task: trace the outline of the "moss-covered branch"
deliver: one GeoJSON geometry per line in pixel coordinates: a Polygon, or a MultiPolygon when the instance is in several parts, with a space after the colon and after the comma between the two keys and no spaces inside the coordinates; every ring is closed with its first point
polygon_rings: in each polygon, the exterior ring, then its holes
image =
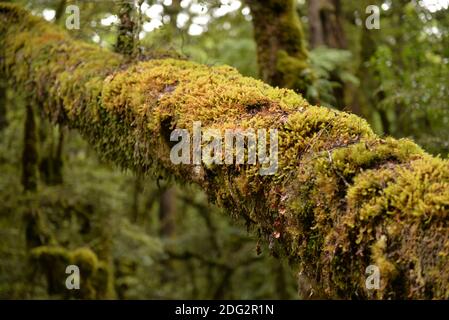
{"type": "Polygon", "coordinates": [[[39,102],[51,119],[79,130],[101,155],[125,167],[148,172],[152,167],[185,182],[195,182],[207,192],[211,200],[245,219],[265,236],[274,252],[284,255],[299,263],[302,284],[312,285],[314,296],[353,298],[449,298],[449,164],[447,160],[431,157],[409,140],[384,139],[375,135],[365,121],[353,115],[310,105],[293,91],[273,88],[257,80],[241,76],[237,71],[227,66],[210,67],[182,60],[165,59],[131,62],[120,55],[72,40],[66,33],[16,7],[2,4],[0,8],[0,71],[20,90],[26,90],[33,101],[39,102]],[[250,165],[197,166],[172,164],[169,157],[170,149],[169,134],[173,128],[192,129],[192,121],[201,121],[204,128],[277,128],[279,132],[279,169],[274,176],[260,176],[258,166],[250,165]],[[365,286],[365,269],[371,263],[381,268],[380,290],[367,290],[365,286]]]}

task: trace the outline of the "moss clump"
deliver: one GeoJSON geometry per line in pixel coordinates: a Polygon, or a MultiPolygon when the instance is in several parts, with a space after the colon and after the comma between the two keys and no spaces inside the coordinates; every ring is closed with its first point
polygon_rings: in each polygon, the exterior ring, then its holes
{"type": "Polygon", "coordinates": [[[96,272],[98,267],[98,259],[95,253],[88,248],[78,248],[71,253],[71,258],[74,264],[76,264],[80,269],[87,276],[89,276],[96,272]]]}
{"type": "Polygon", "coordinates": [[[316,80],[316,76],[310,67],[309,62],[307,59],[290,56],[285,50],[280,50],[277,54],[277,61],[276,68],[278,73],[282,74],[283,82],[282,86],[288,88],[293,89],[298,92],[305,94],[307,93],[307,88],[311,86],[316,80]]]}
{"type": "Polygon", "coordinates": [[[83,298],[92,299],[96,297],[96,293],[94,284],[94,280],[97,272],[98,266],[98,259],[95,253],[88,248],[76,248],[71,254],[71,260],[73,264],[78,266],[80,271],[80,277],[82,280],[82,286],[80,286],[79,295],[83,298]]]}

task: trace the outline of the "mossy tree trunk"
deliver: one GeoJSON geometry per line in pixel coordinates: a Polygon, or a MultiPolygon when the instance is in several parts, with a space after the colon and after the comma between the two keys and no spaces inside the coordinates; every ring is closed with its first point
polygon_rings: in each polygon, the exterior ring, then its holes
{"type": "Polygon", "coordinates": [[[304,35],[303,29],[296,10],[296,0],[269,0],[265,1],[249,0],[245,0],[251,11],[254,36],[257,47],[257,54],[260,78],[265,82],[275,86],[292,89],[302,94],[306,94],[307,88],[313,80],[309,67],[308,60],[308,52],[306,46],[307,41],[304,35]]]}
{"type": "Polygon", "coordinates": [[[170,18],[169,25],[170,26],[167,37],[167,40],[171,42],[168,43],[172,43],[172,41],[177,31],[178,33],[177,22],[177,18],[178,14],[182,11],[181,2],[181,0],[172,0],[172,4],[169,6],[165,7],[166,13],[170,18]]]}
{"type": "Polygon", "coordinates": [[[39,161],[39,171],[41,180],[47,185],[58,185],[63,183],[63,157],[64,135],[64,127],[51,125],[46,119],[41,119],[39,131],[41,154],[41,158],[39,161]]]}
{"type": "Polygon", "coordinates": [[[196,183],[205,190],[211,200],[247,221],[251,228],[260,230],[274,252],[298,263],[302,283],[309,283],[311,297],[370,298],[449,298],[449,161],[430,156],[410,140],[377,137],[365,121],[354,115],[311,105],[291,90],[273,88],[263,82],[242,76],[234,69],[226,66],[210,67],[187,61],[171,59],[157,59],[130,63],[125,57],[72,39],[64,32],[15,6],[1,4],[0,9],[0,71],[17,89],[32,84],[29,99],[39,102],[46,113],[58,122],[78,130],[98,150],[100,155],[122,166],[145,172],[155,170],[184,182],[196,183]],[[170,160],[170,131],[175,128],[185,128],[191,132],[193,121],[201,121],[203,128],[227,129],[232,128],[277,128],[279,136],[279,166],[275,175],[263,176],[259,174],[260,165],[175,165],[170,160]],[[366,267],[376,265],[380,271],[380,289],[371,291],[365,287],[366,267]]]}
{"type": "Polygon", "coordinates": [[[119,15],[120,22],[118,28],[118,32],[115,50],[120,53],[127,55],[131,55],[135,53],[136,43],[136,23],[134,20],[134,3],[129,1],[123,1],[120,6],[120,10],[119,15]]]}

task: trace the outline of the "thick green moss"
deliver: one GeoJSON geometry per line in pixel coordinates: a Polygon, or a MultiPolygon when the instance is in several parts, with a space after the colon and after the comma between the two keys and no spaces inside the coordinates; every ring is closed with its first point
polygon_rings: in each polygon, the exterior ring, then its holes
{"type": "Polygon", "coordinates": [[[155,59],[131,63],[119,55],[71,40],[63,32],[13,6],[0,5],[0,42],[5,45],[1,53],[1,72],[18,87],[30,91],[30,99],[41,102],[52,119],[79,130],[103,157],[123,166],[146,173],[151,168],[185,182],[194,182],[203,187],[211,199],[260,230],[277,254],[284,254],[299,263],[302,278],[309,279],[316,296],[371,298],[449,298],[449,233],[447,214],[449,210],[449,161],[430,157],[410,140],[381,139],[374,134],[365,121],[353,115],[310,105],[293,91],[273,88],[257,80],[243,77],[230,67],[211,67],[174,59],[155,59]],[[279,132],[279,169],[274,176],[260,176],[257,165],[215,166],[173,165],[169,158],[170,145],[167,141],[172,128],[185,128],[191,130],[193,121],[201,121],[203,128],[214,128],[222,131],[231,128],[277,128],[279,132]],[[365,267],[376,263],[381,270],[381,290],[371,292],[365,288],[365,267]]]}

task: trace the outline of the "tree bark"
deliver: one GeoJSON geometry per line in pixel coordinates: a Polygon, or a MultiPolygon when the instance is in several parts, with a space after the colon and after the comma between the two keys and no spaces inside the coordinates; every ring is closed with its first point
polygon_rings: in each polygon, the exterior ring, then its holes
{"type": "Polygon", "coordinates": [[[52,126],[46,121],[42,121],[40,124],[40,142],[42,146],[42,153],[39,165],[39,171],[41,180],[47,185],[58,185],[63,183],[63,164],[64,166],[63,157],[64,133],[64,129],[62,126],[56,127],[52,126]]]}
{"type": "Polygon", "coordinates": [[[322,24],[320,16],[321,4],[321,0],[308,0],[307,4],[308,8],[308,13],[309,35],[309,41],[311,49],[324,45],[324,37],[322,24]]]}
{"type": "Polygon", "coordinates": [[[275,86],[292,89],[305,95],[307,92],[307,88],[313,80],[308,61],[308,52],[306,48],[306,41],[300,20],[296,12],[296,0],[269,0],[267,1],[245,0],[251,11],[255,42],[257,46],[257,53],[259,72],[261,79],[265,82],[275,86]]]}
{"type": "Polygon", "coordinates": [[[1,82],[0,80],[0,133],[8,126],[7,113],[7,105],[6,107],[7,101],[7,90],[5,85],[2,80],[1,82]]]}
{"type": "Polygon", "coordinates": [[[24,191],[36,191],[37,187],[38,173],[38,162],[37,141],[36,122],[33,108],[28,102],[26,106],[26,111],[24,127],[24,137],[22,159],[22,184],[24,191]]]}
{"type": "Polygon", "coordinates": [[[310,31],[310,44],[311,48],[315,48],[319,46],[326,46],[332,48],[343,49],[347,49],[347,42],[341,19],[342,15],[341,0],[308,0],[308,12],[310,31]]]}
{"type": "MultiPolygon", "coordinates": [[[[40,121],[39,126],[39,138],[42,152],[39,167],[40,178],[46,185],[58,185],[63,183],[63,162],[64,128],[60,126],[58,127],[51,126],[47,121],[40,121]]],[[[60,1],[56,9],[55,18],[55,23],[59,23],[60,20],[65,11],[67,4],[67,0],[60,0],[60,1]]]]}
{"type": "Polygon", "coordinates": [[[14,83],[16,88],[32,87],[29,98],[41,103],[47,114],[61,123],[77,129],[99,151],[100,155],[122,166],[145,172],[153,169],[182,181],[196,183],[206,191],[211,201],[246,219],[253,227],[261,230],[273,251],[299,262],[300,274],[313,283],[316,296],[348,298],[449,298],[449,168],[447,160],[431,157],[410,140],[382,139],[375,135],[365,121],[354,115],[311,105],[291,90],[273,88],[257,80],[241,76],[235,69],[226,66],[212,67],[176,59],[157,59],[130,63],[125,57],[69,38],[64,32],[16,6],[0,4],[0,72],[14,83]],[[203,128],[227,129],[232,128],[277,128],[279,138],[278,172],[270,176],[259,175],[260,165],[176,165],[170,161],[170,131],[176,127],[191,130],[193,121],[201,121],[203,128]],[[380,289],[370,291],[365,285],[368,265],[378,266],[380,273],[380,289]]]}

